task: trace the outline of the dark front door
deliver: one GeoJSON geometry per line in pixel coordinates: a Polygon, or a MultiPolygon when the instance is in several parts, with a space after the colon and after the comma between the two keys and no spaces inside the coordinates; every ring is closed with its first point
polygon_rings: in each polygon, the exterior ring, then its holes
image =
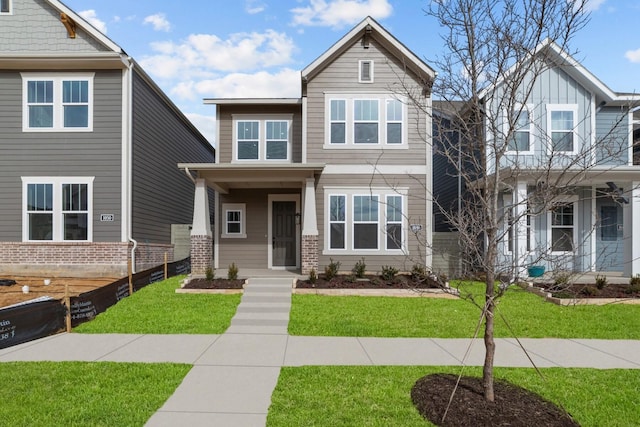
{"type": "Polygon", "coordinates": [[[272,246],[272,265],[275,267],[296,266],[296,226],[295,221],[296,203],[292,201],[274,201],[272,207],[272,233],[273,237],[272,246]]]}
{"type": "MultiPolygon", "coordinates": [[[[596,271],[624,271],[624,266],[623,218],[623,209],[620,204],[608,197],[600,196],[596,202],[597,216],[596,241],[596,271]]],[[[597,194],[604,194],[605,190],[601,190],[597,194]]]]}

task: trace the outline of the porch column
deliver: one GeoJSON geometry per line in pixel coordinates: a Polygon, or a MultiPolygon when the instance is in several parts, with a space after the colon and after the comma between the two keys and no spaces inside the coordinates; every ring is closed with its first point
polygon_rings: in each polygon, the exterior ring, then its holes
{"type": "Polygon", "coordinates": [[[632,277],[640,273],[640,182],[631,182],[630,191],[625,194],[629,199],[629,203],[624,205],[623,222],[625,248],[624,252],[625,270],[624,269],[625,276],[632,277]]]}
{"type": "Polygon", "coordinates": [[[513,264],[515,268],[513,273],[517,279],[527,276],[526,270],[527,246],[527,196],[527,182],[518,181],[514,190],[513,197],[513,213],[514,223],[513,264]]]}
{"type": "Polygon", "coordinates": [[[204,179],[196,178],[194,200],[193,219],[190,237],[191,247],[191,271],[193,275],[203,275],[211,265],[213,253],[213,245],[212,234],[209,213],[209,203],[206,184],[204,179]]]}
{"type": "Polygon", "coordinates": [[[302,274],[307,274],[313,269],[318,270],[318,233],[316,209],[315,178],[307,178],[305,182],[304,197],[304,205],[301,242],[301,270],[302,274]]]}

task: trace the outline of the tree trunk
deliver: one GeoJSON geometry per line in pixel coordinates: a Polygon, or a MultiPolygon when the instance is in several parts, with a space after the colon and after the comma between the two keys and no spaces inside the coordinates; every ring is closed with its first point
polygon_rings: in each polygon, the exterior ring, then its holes
{"type": "Polygon", "coordinates": [[[494,402],[494,379],[493,372],[495,348],[494,333],[494,287],[493,278],[491,274],[487,276],[485,300],[485,328],[484,332],[485,358],[483,368],[483,388],[485,400],[490,402],[494,402]]]}

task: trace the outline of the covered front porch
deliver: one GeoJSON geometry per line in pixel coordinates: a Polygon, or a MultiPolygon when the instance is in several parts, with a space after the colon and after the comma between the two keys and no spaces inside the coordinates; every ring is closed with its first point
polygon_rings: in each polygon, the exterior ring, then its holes
{"type": "Polygon", "coordinates": [[[194,220],[191,233],[192,249],[192,274],[204,274],[207,268],[226,269],[233,263],[242,271],[249,269],[253,270],[296,271],[306,274],[313,268],[317,269],[318,260],[317,245],[318,235],[315,186],[317,177],[322,171],[325,165],[293,164],[267,164],[251,165],[244,164],[178,164],[195,183],[194,220]],[[215,190],[214,207],[214,221],[209,218],[208,188],[215,190]]]}

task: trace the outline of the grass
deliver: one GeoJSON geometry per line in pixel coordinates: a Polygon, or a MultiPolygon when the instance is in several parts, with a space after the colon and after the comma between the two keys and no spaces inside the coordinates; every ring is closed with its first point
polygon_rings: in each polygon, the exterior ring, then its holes
{"type": "Polygon", "coordinates": [[[223,333],[229,326],[241,298],[241,294],[176,294],[175,292],[184,276],[178,276],[152,284],[136,292],[132,296],[125,298],[99,315],[95,319],[77,326],[73,331],[85,333],[121,333],[144,334],[216,334],[223,333]]]}
{"type": "Polygon", "coordinates": [[[174,364],[112,363],[106,362],[90,363],[82,362],[13,362],[0,364],[0,381],[3,399],[0,408],[0,424],[11,426],[142,426],[162,405],[175,390],[189,370],[190,365],[174,364]]]}
{"type": "MultiPolygon", "coordinates": [[[[315,295],[293,295],[289,326],[289,333],[296,335],[319,336],[404,337],[461,338],[472,337],[481,311],[467,300],[457,300],[426,298],[362,297],[338,297],[315,295]]],[[[546,338],[640,339],[640,328],[632,327],[640,322],[640,305],[628,305],[612,304],[604,306],[559,306],[545,302],[542,298],[513,286],[500,301],[498,310],[508,321],[517,337],[546,338]]],[[[513,337],[502,319],[497,317],[495,332],[497,337],[513,337]]],[[[464,289],[481,296],[481,287],[477,284],[465,284],[464,289]]]]}
{"type": "MultiPolygon", "coordinates": [[[[422,376],[438,372],[459,373],[459,367],[374,367],[370,366],[326,367],[308,366],[310,367],[283,368],[273,395],[267,421],[269,427],[286,426],[424,426],[425,422],[413,406],[410,396],[411,387],[422,376]]],[[[583,427],[594,426],[628,426],[639,425],[638,415],[640,408],[637,397],[640,392],[640,370],[607,370],[550,368],[542,370],[545,380],[541,379],[532,369],[496,368],[496,376],[531,390],[565,408],[583,427]]],[[[481,376],[481,368],[467,368],[465,375],[481,376]]]]}

